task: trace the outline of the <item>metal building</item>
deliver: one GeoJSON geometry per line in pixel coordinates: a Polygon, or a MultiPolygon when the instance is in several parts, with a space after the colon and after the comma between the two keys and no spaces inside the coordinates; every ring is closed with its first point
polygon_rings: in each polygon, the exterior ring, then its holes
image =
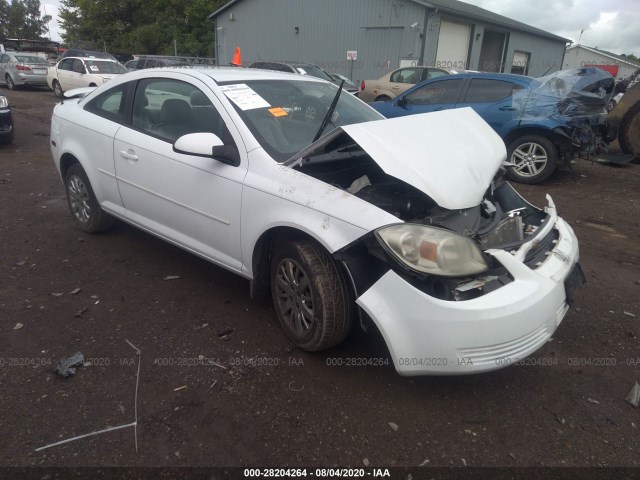
{"type": "Polygon", "coordinates": [[[563,69],[583,68],[584,67],[593,66],[607,70],[618,80],[629,76],[640,68],[640,64],[629,59],[613,53],[584,45],[572,45],[566,49],[563,66],[563,69]]]}
{"type": "Polygon", "coordinates": [[[240,47],[244,66],[258,60],[276,60],[315,63],[330,72],[341,73],[355,80],[377,78],[398,67],[420,64],[463,69],[526,74],[537,77],[562,68],[565,47],[569,40],[457,0],[231,0],[209,16],[216,32],[216,53],[220,65],[229,65],[236,47],[240,47]]]}

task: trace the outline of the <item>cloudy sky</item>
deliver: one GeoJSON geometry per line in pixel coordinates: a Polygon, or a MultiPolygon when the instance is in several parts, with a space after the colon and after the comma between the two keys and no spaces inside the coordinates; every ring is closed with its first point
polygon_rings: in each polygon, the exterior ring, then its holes
{"type": "MultiPolygon", "coordinates": [[[[531,2],[520,0],[466,0],[467,2],[508,17],[572,40],[577,43],[581,30],[584,30],[580,42],[585,45],[611,51],[619,54],[632,53],[640,57],[640,30],[638,22],[640,18],[640,1],[636,0],[538,0],[531,2]]],[[[41,0],[41,10],[54,17],[49,26],[53,40],[60,40],[60,29],[57,23],[59,0],[41,0]]]]}
{"type": "Polygon", "coordinates": [[[640,1],[636,0],[538,0],[530,2],[519,0],[465,0],[466,2],[569,39],[576,43],[580,37],[580,31],[584,30],[579,43],[620,54],[631,53],[640,56],[640,1]]]}

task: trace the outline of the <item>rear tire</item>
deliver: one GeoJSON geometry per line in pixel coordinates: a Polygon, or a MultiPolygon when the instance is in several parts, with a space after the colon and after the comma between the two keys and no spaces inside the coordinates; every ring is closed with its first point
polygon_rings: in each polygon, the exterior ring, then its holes
{"type": "Polygon", "coordinates": [[[80,229],[88,233],[98,233],[108,230],[113,225],[114,221],[112,217],[102,210],[96,198],[88,178],[84,170],[81,165],[76,163],[70,167],[66,173],[64,182],[67,195],[68,205],[73,218],[80,229]]]}
{"type": "Polygon", "coordinates": [[[381,95],[374,100],[377,101],[381,101],[386,102],[391,100],[391,98],[389,96],[385,95],[381,95]]]}
{"type": "Polygon", "coordinates": [[[14,82],[9,74],[6,74],[5,78],[7,87],[10,90],[15,90],[16,88],[16,86],[14,82]]]}
{"type": "Polygon", "coordinates": [[[297,346],[307,351],[320,351],[331,347],[343,341],[351,330],[353,315],[353,303],[346,280],[337,263],[323,247],[314,241],[303,239],[301,240],[286,240],[276,245],[272,253],[271,268],[271,287],[273,302],[278,318],[285,333],[297,346]]]}
{"type": "Polygon", "coordinates": [[[516,165],[515,167],[509,167],[507,171],[510,178],[520,183],[529,184],[533,184],[538,183],[548,178],[555,171],[557,162],[558,152],[554,144],[546,138],[539,135],[524,135],[510,143],[508,147],[507,161],[516,165]]]}

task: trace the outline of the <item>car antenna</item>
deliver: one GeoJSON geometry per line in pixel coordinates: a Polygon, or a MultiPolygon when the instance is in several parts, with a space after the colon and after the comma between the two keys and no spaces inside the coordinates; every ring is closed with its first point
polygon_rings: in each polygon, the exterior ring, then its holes
{"type": "Polygon", "coordinates": [[[322,122],[316,134],[313,139],[312,143],[318,140],[322,133],[326,127],[334,111],[343,88],[344,80],[342,80],[339,87],[338,91],[333,100],[327,112],[324,117],[322,122]]]}

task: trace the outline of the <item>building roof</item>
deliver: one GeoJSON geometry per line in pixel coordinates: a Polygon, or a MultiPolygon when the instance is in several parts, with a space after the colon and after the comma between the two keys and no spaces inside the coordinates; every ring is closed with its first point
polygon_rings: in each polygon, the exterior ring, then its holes
{"type": "MultiPolygon", "coordinates": [[[[428,8],[440,10],[449,13],[474,19],[480,19],[488,23],[534,34],[566,43],[570,40],[520,22],[473,5],[468,4],[458,0],[411,0],[428,8]]],[[[208,16],[209,19],[216,17],[232,6],[240,2],[242,0],[231,0],[208,16]]]]}
{"type": "Polygon", "coordinates": [[[437,9],[449,13],[472,18],[477,18],[489,23],[496,25],[510,28],[510,29],[523,31],[563,42],[569,42],[570,40],[523,23],[470,4],[457,0],[411,0],[427,7],[437,9]]]}
{"type": "Polygon", "coordinates": [[[582,48],[590,52],[604,56],[632,66],[636,68],[640,68],[640,64],[637,63],[625,57],[603,50],[598,49],[593,47],[588,47],[584,45],[576,44],[566,48],[569,50],[577,48],[582,48]]]}

